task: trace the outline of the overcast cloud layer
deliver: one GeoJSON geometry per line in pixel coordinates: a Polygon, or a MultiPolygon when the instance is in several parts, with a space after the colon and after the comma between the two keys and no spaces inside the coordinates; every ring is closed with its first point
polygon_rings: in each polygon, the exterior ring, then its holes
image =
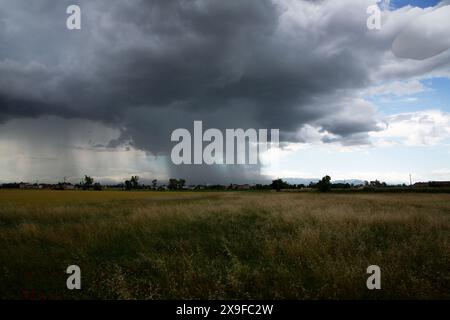
{"type": "MultiPolygon", "coordinates": [[[[131,147],[159,155],[168,155],[172,146],[169,135],[175,128],[191,128],[194,120],[202,120],[205,127],[228,128],[280,128],[282,141],[307,142],[310,136],[304,128],[315,128],[323,143],[340,143],[346,146],[370,144],[372,134],[384,130],[381,117],[375,106],[362,97],[369,92],[378,92],[385,83],[411,81],[417,85],[417,80],[433,76],[448,76],[450,68],[449,38],[444,36],[431,52],[420,51],[420,57],[409,57],[406,53],[423,46],[424,37],[413,37],[411,31],[417,30],[417,25],[410,24],[420,17],[424,33],[443,30],[439,26],[448,22],[445,14],[433,14],[434,20],[426,17],[437,8],[422,9],[409,7],[383,12],[383,25],[381,31],[371,31],[366,28],[367,6],[375,1],[358,0],[322,1],[267,0],[221,0],[109,1],[0,0],[0,122],[5,123],[13,119],[53,116],[51,122],[61,118],[98,122],[119,133],[97,148],[131,147]],[[82,5],[82,31],[68,31],[65,26],[67,5],[76,3],[82,5]]],[[[168,161],[169,175],[202,180],[229,181],[236,177],[258,178],[259,168],[174,167],[168,161]]],[[[34,132],[32,139],[39,139],[39,132],[34,132]]],[[[440,8],[448,11],[445,1],[440,8]]]]}

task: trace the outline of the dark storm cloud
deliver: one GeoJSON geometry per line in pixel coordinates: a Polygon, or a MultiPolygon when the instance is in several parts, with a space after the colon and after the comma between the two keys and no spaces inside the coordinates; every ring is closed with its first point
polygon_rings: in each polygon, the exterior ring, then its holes
{"type": "MultiPolygon", "coordinates": [[[[17,33],[36,48],[36,56],[25,55],[26,60],[9,67],[9,74],[2,72],[2,82],[13,80],[17,83],[13,89],[2,86],[2,98],[11,101],[29,96],[28,107],[14,108],[2,106],[2,113],[14,116],[26,116],[26,110],[34,117],[37,113],[84,117],[109,122],[133,121],[133,108],[164,109],[155,111],[158,115],[157,123],[171,130],[176,127],[173,119],[188,113],[219,127],[235,127],[240,117],[247,112],[249,116],[244,125],[278,127],[285,131],[295,130],[304,122],[319,117],[330,110],[307,110],[301,107],[311,103],[310,97],[330,92],[338,88],[354,86],[364,81],[364,66],[347,51],[340,52],[325,60],[316,59],[307,44],[297,44],[290,39],[279,39],[276,34],[282,9],[270,1],[133,1],[122,5],[117,2],[98,1],[94,4],[82,2],[83,13],[86,18],[81,35],[63,29],[65,3],[60,3],[54,7],[47,6],[48,1],[19,10],[28,10],[27,18],[38,21],[26,23],[31,28],[17,33]],[[56,22],[48,25],[52,30],[47,30],[42,26],[36,29],[33,25],[46,24],[48,20],[56,22]],[[22,65],[36,60],[39,64],[33,68],[22,65]],[[51,64],[47,61],[48,55],[55,57],[51,64]],[[225,112],[233,113],[223,122],[225,112]],[[219,110],[220,119],[213,116],[219,110]],[[50,31],[52,40],[46,35],[50,31]],[[45,53],[42,47],[49,48],[45,53]]],[[[150,134],[146,144],[152,143],[150,134]]],[[[139,144],[150,149],[151,145],[139,144]]],[[[20,20],[12,25],[20,26],[20,20]]],[[[133,131],[132,123],[128,131],[133,131]]]]}
{"type": "Polygon", "coordinates": [[[23,1],[1,0],[2,12],[0,16],[0,121],[20,117],[35,117],[46,115],[94,120],[119,128],[123,136],[110,142],[110,147],[130,142],[134,147],[158,154],[168,154],[171,147],[170,133],[178,127],[191,128],[194,120],[202,120],[206,127],[227,128],[280,128],[282,139],[293,140],[297,131],[306,123],[320,127],[345,144],[366,143],[367,132],[377,130],[375,114],[370,107],[350,98],[355,90],[371,83],[371,70],[379,66],[382,53],[390,47],[391,34],[383,38],[366,36],[365,21],[366,1],[359,1],[353,6],[338,6],[329,1],[210,0],[120,1],[23,1]],[[65,8],[72,3],[80,3],[84,22],[81,31],[68,31],[65,27],[65,8]]]}

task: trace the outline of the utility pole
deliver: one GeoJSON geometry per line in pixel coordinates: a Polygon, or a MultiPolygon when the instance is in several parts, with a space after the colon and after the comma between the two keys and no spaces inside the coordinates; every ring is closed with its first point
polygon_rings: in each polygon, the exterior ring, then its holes
{"type": "Polygon", "coordinates": [[[409,175],[410,179],[410,186],[412,186],[412,178],[411,174],[409,175]]]}

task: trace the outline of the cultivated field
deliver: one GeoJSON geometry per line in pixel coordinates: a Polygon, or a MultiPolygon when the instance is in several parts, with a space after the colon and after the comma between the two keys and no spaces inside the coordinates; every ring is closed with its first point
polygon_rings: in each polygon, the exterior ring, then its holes
{"type": "Polygon", "coordinates": [[[178,193],[174,192],[72,191],[17,191],[0,191],[0,298],[148,299],[199,298],[224,299],[319,299],[404,299],[450,298],[450,194],[347,194],[231,192],[225,193],[206,192],[178,193]],[[69,291],[66,287],[66,267],[73,264],[80,265],[82,274],[82,290],[69,291]],[[366,268],[373,264],[381,266],[382,290],[369,291],[366,287],[366,268]]]}

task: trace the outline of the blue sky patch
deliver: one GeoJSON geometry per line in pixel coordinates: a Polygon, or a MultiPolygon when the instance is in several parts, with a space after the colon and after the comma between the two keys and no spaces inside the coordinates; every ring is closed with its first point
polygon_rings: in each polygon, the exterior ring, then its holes
{"type": "Polygon", "coordinates": [[[391,0],[391,6],[394,8],[400,8],[409,5],[423,8],[432,7],[436,5],[441,1],[439,0],[391,0]]]}

